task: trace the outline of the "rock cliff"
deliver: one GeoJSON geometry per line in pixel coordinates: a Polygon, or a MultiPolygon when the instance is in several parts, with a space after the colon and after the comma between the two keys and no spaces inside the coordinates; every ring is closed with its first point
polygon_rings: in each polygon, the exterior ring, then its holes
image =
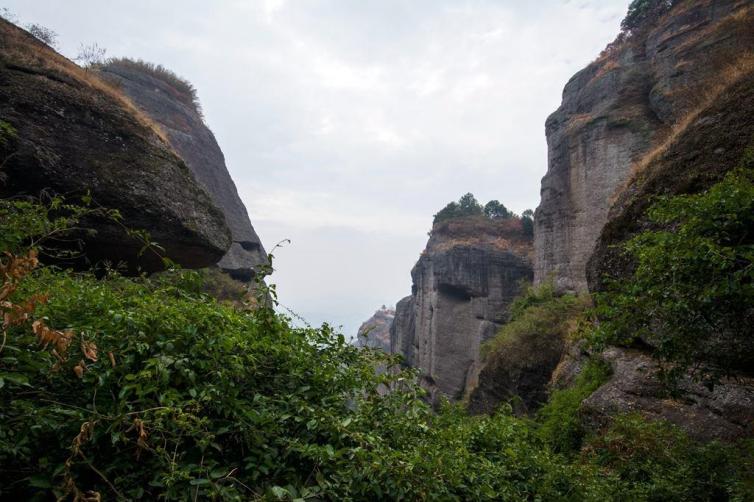
{"type": "Polygon", "coordinates": [[[159,125],[176,151],[181,156],[196,179],[207,191],[214,202],[223,212],[231,232],[232,244],[217,265],[235,278],[242,281],[250,281],[259,265],[268,263],[264,248],[251,223],[245,207],[239,196],[235,185],[226,167],[224,156],[213,134],[204,122],[195,100],[190,85],[161,67],[128,60],[115,60],[98,69],[103,76],[114,83],[146,114],[159,125]]]}
{"type": "Polygon", "coordinates": [[[649,153],[668,139],[696,108],[713,98],[730,66],[754,50],[754,31],[751,24],[751,2],[747,0],[689,0],[676,2],[670,13],[636,31],[626,39],[620,38],[592,63],[573,77],[565,86],[561,107],[547,119],[548,170],[542,181],[540,204],[535,215],[535,283],[552,277],[559,288],[565,290],[583,290],[587,288],[585,268],[600,233],[607,220],[610,206],[624,186],[634,167],[649,153]]]}
{"type": "MultiPolygon", "coordinates": [[[[125,227],[148,230],[152,239],[163,246],[168,257],[186,267],[201,267],[216,263],[231,245],[230,233],[223,215],[180,158],[166,141],[161,129],[135,108],[127,98],[92,74],[78,67],[23,30],[0,18],[0,120],[9,125],[12,138],[0,145],[5,182],[0,185],[0,196],[37,195],[44,190],[65,195],[73,200],[89,192],[96,204],[121,211],[125,227]]],[[[81,235],[87,244],[87,258],[93,261],[105,259],[115,262],[122,261],[145,270],[156,270],[162,267],[161,259],[150,253],[139,255],[143,242],[127,237],[121,225],[108,220],[91,222],[97,231],[96,235],[81,235]]]]}
{"type": "Polygon", "coordinates": [[[509,304],[519,292],[521,281],[532,279],[531,256],[531,242],[522,229],[520,220],[514,219],[496,221],[481,217],[469,217],[451,220],[435,225],[426,248],[412,271],[412,295],[399,301],[391,333],[391,348],[393,352],[402,354],[407,365],[421,369],[424,383],[434,397],[439,393],[452,399],[460,399],[467,389],[474,386],[480,358],[480,347],[483,342],[495,335],[500,326],[507,321],[509,304]]]}
{"type": "Polygon", "coordinates": [[[356,345],[362,347],[376,348],[388,353],[391,349],[390,331],[395,315],[395,311],[384,306],[375,312],[375,314],[362,324],[357,333],[356,345]]]}
{"type": "MultiPolygon", "coordinates": [[[[739,165],[754,140],[754,12],[750,1],[680,1],[656,23],[613,48],[567,84],[562,107],[547,121],[550,167],[543,181],[542,202],[537,211],[535,233],[535,277],[541,281],[550,273],[561,288],[602,291],[605,279],[622,280],[634,272],[631,260],[618,246],[641,231],[653,228],[646,213],[656,196],[699,193],[721,179],[727,171],[739,165]],[[630,117],[626,124],[611,125],[610,117],[630,117]],[[580,113],[588,113],[585,124],[579,124],[580,113]],[[604,79],[616,79],[610,84],[598,84],[604,79]],[[601,117],[595,123],[590,115],[601,117]]],[[[600,354],[590,355],[605,360],[613,373],[605,384],[581,403],[580,414],[585,425],[593,430],[603,426],[615,415],[637,412],[648,418],[662,418],[680,426],[693,437],[703,440],[718,439],[729,441],[754,434],[754,385],[749,368],[742,368],[738,378],[724,380],[711,391],[695,383],[690,375],[680,379],[678,395],[670,395],[658,376],[660,368],[652,353],[652,340],[630,348],[611,347],[600,354]]],[[[551,384],[560,388],[572,382],[589,355],[580,344],[567,346],[551,384]]],[[[744,323],[750,314],[740,313],[744,323]]]]}

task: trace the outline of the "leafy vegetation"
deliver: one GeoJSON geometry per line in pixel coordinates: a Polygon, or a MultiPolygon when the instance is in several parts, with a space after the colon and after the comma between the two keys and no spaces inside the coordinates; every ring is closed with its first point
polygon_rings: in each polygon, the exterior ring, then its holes
{"type": "Polygon", "coordinates": [[[577,377],[573,385],[567,388],[553,391],[547,404],[538,411],[537,418],[541,425],[538,431],[539,437],[554,450],[566,454],[572,454],[578,451],[586,434],[578,412],[582,402],[605,382],[609,376],[609,367],[604,363],[595,359],[588,361],[577,377]]]}
{"type": "Polygon", "coordinates": [[[754,500],[754,495],[751,474],[754,467],[753,443],[749,442],[738,445],[724,445],[714,442],[702,445],[692,441],[678,429],[663,421],[647,421],[642,416],[635,414],[617,418],[607,431],[590,439],[580,453],[581,461],[609,471],[620,481],[612,497],[618,500],[645,500],[668,501],[706,500],[754,500]]]}
{"type": "Polygon", "coordinates": [[[506,208],[503,204],[496,200],[491,200],[483,206],[477,200],[472,193],[466,193],[456,202],[450,202],[444,208],[434,215],[433,221],[433,225],[454,219],[483,216],[493,220],[503,220],[511,218],[521,218],[524,230],[527,235],[533,235],[533,211],[529,210],[524,211],[523,215],[520,217],[506,208]]]}
{"type": "Polygon", "coordinates": [[[656,18],[670,10],[677,0],[633,0],[629,6],[626,17],[622,20],[621,25],[623,32],[631,32],[643,26],[648,21],[656,18]]]}
{"type": "Polygon", "coordinates": [[[486,359],[504,357],[514,361],[524,362],[528,354],[541,358],[542,354],[537,348],[541,346],[541,350],[554,350],[559,354],[562,349],[562,344],[568,334],[575,329],[579,316],[589,304],[589,297],[570,294],[558,295],[550,282],[536,287],[526,286],[523,294],[514,300],[510,309],[511,313],[509,322],[505,324],[497,335],[482,346],[482,353],[486,359]]]}
{"type": "MultiPolygon", "coordinates": [[[[170,278],[123,277],[110,270],[102,277],[38,265],[36,256],[55,251],[48,248],[87,211],[53,201],[55,208],[30,202],[0,202],[0,244],[6,253],[0,267],[4,338],[0,354],[0,499],[43,500],[51,495],[80,501],[105,499],[224,500],[611,500],[624,493],[651,494],[656,480],[624,472],[633,450],[649,459],[662,452],[636,447],[618,459],[603,455],[598,442],[580,457],[566,457],[549,446],[546,417],[542,426],[501,412],[493,416],[469,417],[461,408],[447,405],[435,412],[426,404],[413,372],[374,372],[375,364],[395,365],[395,359],[375,351],[356,349],[329,327],[297,328],[262,302],[247,310],[221,304],[195,287],[203,281],[195,272],[174,270],[170,278]],[[377,390],[385,384],[394,390],[384,396],[377,390]]],[[[726,450],[710,449],[707,453],[721,468],[713,474],[678,465],[679,483],[720,487],[735,496],[743,493],[744,462],[726,450]]],[[[546,294],[517,303],[518,315],[549,302],[546,294]]]]}
{"type": "Polygon", "coordinates": [[[629,344],[639,341],[650,344],[659,358],[665,362],[665,375],[671,382],[691,368],[700,379],[711,385],[718,379],[735,371],[750,371],[754,366],[754,339],[751,335],[751,326],[754,321],[754,184],[754,167],[750,163],[728,173],[724,179],[703,193],[659,198],[647,213],[657,229],[640,233],[625,244],[625,249],[635,261],[635,269],[629,278],[608,281],[608,290],[597,298],[598,314],[602,321],[595,333],[596,343],[629,344]]]}

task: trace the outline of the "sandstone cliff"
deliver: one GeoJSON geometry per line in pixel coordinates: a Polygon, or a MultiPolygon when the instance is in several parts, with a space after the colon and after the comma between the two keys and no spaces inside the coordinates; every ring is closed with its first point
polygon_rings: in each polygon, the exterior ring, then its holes
{"type": "MultiPolygon", "coordinates": [[[[167,256],[185,267],[201,267],[216,263],[230,246],[230,234],[223,215],[165,139],[160,129],[134,107],[128,99],[93,75],[64,58],[23,30],[0,18],[0,120],[9,125],[12,138],[0,145],[5,182],[0,185],[0,196],[38,195],[43,190],[67,195],[72,201],[89,192],[96,204],[121,211],[124,226],[150,231],[151,238],[165,248],[167,256]]],[[[104,220],[91,223],[97,231],[96,235],[81,235],[87,244],[87,257],[92,261],[104,259],[150,270],[160,269],[163,262],[150,252],[139,256],[143,242],[127,237],[120,225],[104,220]]]]}
{"type": "Polygon", "coordinates": [[[551,276],[560,289],[583,290],[587,288],[585,267],[600,233],[607,220],[611,203],[629,178],[633,166],[669,137],[697,107],[712,98],[732,64],[754,49],[754,30],[751,23],[751,2],[747,0],[688,0],[677,2],[669,14],[662,17],[655,23],[638,30],[627,40],[618,40],[596,60],[573,77],[564,88],[562,106],[547,119],[548,171],[542,181],[541,200],[535,216],[535,282],[539,283],[551,276]]]}
{"type": "Polygon", "coordinates": [[[406,364],[420,369],[425,385],[434,396],[439,393],[453,399],[460,399],[469,386],[474,386],[480,358],[480,345],[493,336],[508,317],[508,305],[519,292],[521,282],[532,278],[530,238],[526,236],[518,219],[496,221],[481,217],[469,217],[451,220],[435,225],[426,248],[412,271],[412,295],[398,303],[391,333],[391,348],[393,352],[403,354],[406,364]]]}
{"type": "Polygon", "coordinates": [[[104,77],[113,82],[142,110],[162,128],[171,144],[186,163],[196,179],[207,191],[214,202],[223,212],[231,232],[232,244],[217,265],[235,278],[242,281],[251,281],[258,266],[267,263],[266,253],[251,223],[245,207],[239,196],[235,185],[226,167],[223,154],[213,134],[204,122],[188,84],[175,77],[171,72],[149,64],[127,60],[115,60],[100,68],[100,72],[104,77]]]}
{"type": "MultiPolygon", "coordinates": [[[[535,276],[540,281],[551,272],[561,288],[603,290],[605,278],[621,281],[634,272],[630,258],[618,246],[643,230],[653,228],[646,213],[656,196],[702,192],[738,165],[754,142],[754,10],[748,1],[680,2],[658,22],[616,48],[576,76],[566,87],[563,107],[547,121],[551,164],[543,183],[542,203],[537,211],[535,276]],[[641,127],[633,131],[611,126],[608,119],[600,119],[604,124],[573,125],[580,111],[627,115],[641,127]],[[596,84],[609,73],[622,87],[609,86],[596,93],[596,84]],[[633,72],[646,82],[632,84],[625,72],[633,72]],[[617,55],[610,71],[604,68],[617,55]],[[592,141],[585,141],[597,131],[592,141]]],[[[648,418],[663,418],[681,427],[694,438],[730,440],[754,434],[754,386],[750,368],[742,368],[737,378],[725,379],[711,390],[694,382],[690,374],[680,378],[678,395],[671,395],[659,379],[660,365],[652,356],[652,340],[646,340],[634,347],[613,347],[592,356],[607,361],[612,373],[607,382],[581,403],[580,415],[587,428],[598,429],[618,414],[639,413],[648,418]]],[[[578,344],[567,347],[551,383],[558,388],[571,383],[589,355],[578,344]]],[[[752,313],[741,312],[742,323],[747,323],[752,313]]]]}
{"type": "Polygon", "coordinates": [[[391,348],[390,331],[395,315],[395,311],[383,306],[371,317],[361,325],[357,333],[356,345],[362,347],[376,348],[389,353],[391,348]]]}

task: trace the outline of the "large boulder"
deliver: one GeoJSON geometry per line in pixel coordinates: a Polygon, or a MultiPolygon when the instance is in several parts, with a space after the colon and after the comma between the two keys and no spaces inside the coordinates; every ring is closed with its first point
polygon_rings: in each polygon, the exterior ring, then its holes
{"type": "MultiPolygon", "coordinates": [[[[0,144],[5,182],[0,185],[0,196],[38,195],[43,191],[54,192],[75,199],[89,192],[96,204],[121,211],[123,226],[149,231],[152,239],[164,247],[166,256],[186,267],[202,267],[216,263],[231,245],[230,233],[223,215],[166,140],[160,128],[138,111],[126,97],[93,74],[78,67],[23,30],[0,18],[0,119],[12,127],[12,140],[0,144]]],[[[93,236],[83,234],[89,261],[107,260],[127,263],[133,269],[156,270],[162,267],[162,260],[153,253],[140,254],[142,241],[128,237],[120,224],[104,219],[90,222],[98,232],[93,236]]]]}
{"type": "Polygon", "coordinates": [[[661,379],[659,365],[651,356],[638,350],[612,347],[599,356],[608,363],[612,370],[612,375],[608,381],[581,403],[580,416],[588,429],[597,430],[607,425],[614,416],[630,413],[637,413],[648,419],[664,419],[680,427],[692,437],[702,441],[714,440],[732,441],[754,435],[754,378],[742,378],[723,380],[711,390],[695,382],[690,376],[680,379],[676,395],[671,395],[661,379]]]}
{"type": "Polygon", "coordinates": [[[250,281],[262,265],[267,265],[267,256],[262,244],[251,223],[246,209],[238,194],[236,187],[226,167],[224,156],[212,132],[205,124],[192,85],[165,68],[147,63],[125,59],[112,61],[99,69],[100,75],[112,82],[164,131],[170,143],[185,162],[197,181],[206,189],[214,203],[222,210],[231,232],[232,244],[218,264],[220,268],[240,281],[250,281]]]}

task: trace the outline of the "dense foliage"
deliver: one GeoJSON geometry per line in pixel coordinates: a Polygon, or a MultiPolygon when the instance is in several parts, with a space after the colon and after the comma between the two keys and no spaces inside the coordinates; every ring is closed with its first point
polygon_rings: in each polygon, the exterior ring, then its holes
{"type": "Polygon", "coordinates": [[[658,357],[669,363],[666,374],[671,380],[693,367],[701,379],[712,384],[720,377],[735,371],[751,371],[754,366],[754,340],[751,327],[754,322],[754,165],[745,165],[728,173],[724,179],[703,193],[659,198],[647,214],[657,229],[642,232],[626,243],[625,249],[636,263],[631,277],[610,281],[608,291],[598,297],[598,312],[602,321],[596,333],[597,342],[627,344],[639,341],[650,344],[658,357]]]}
{"type": "Polygon", "coordinates": [[[523,363],[528,356],[542,357],[542,351],[556,351],[559,357],[565,337],[575,329],[580,315],[590,303],[587,297],[570,294],[558,295],[550,282],[536,287],[526,286],[523,293],[512,302],[510,309],[510,319],[500,330],[498,334],[482,346],[482,352],[487,360],[495,358],[508,358],[513,363],[523,363]]]}
{"type": "Polygon", "coordinates": [[[668,11],[676,2],[676,0],[633,0],[629,6],[626,17],[622,20],[621,25],[623,32],[630,32],[639,28],[652,19],[655,19],[668,11]]]}
{"type": "MultiPolygon", "coordinates": [[[[499,220],[513,218],[519,218],[516,214],[506,208],[503,204],[496,200],[491,200],[483,206],[476,199],[473,194],[467,193],[460,198],[457,202],[450,202],[444,208],[434,215],[433,221],[433,225],[446,221],[459,218],[478,216],[485,216],[490,219],[499,220]]],[[[529,235],[533,235],[533,212],[530,210],[526,210],[521,217],[525,232],[529,235]]]]}
{"type": "MultiPolygon", "coordinates": [[[[621,439],[633,447],[610,457],[597,442],[580,457],[560,455],[541,438],[537,424],[510,416],[505,410],[492,417],[470,417],[457,407],[430,410],[412,373],[374,372],[375,365],[396,362],[375,351],[355,349],[327,325],[317,328],[296,328],[264,304],[250,311],[222,305],[194,287],[203,280],[193,272],[173,270],[158,278],[125,278],[110,270],[104,277],[36,265],[37,248],[45,252],[45,236],[59,235],[88,210],[57,203],[54,209],[31,202],[0,202],[0,244],[6,253],[0,265],[4,342],[0,351],[0,498],[12,500],[46,500],[50,494],[73,500],[163,499],[168,500],[610,500],[629,492],[656,499],[655,474],[634,475],[626,465],[647,465],[662,454],[650,443],[618,431],[606,439],[608,447],[621,439]],[[386,396],[377,391],[385,384],[394,389],[386,396]]],[[[674,473],[694,499],[709,499],[707,484],[743,500],[746,463],[729,448],[710,449],[725,476],[685,469],[686,463],[662,470],[664,480],[674,473]]]]}

